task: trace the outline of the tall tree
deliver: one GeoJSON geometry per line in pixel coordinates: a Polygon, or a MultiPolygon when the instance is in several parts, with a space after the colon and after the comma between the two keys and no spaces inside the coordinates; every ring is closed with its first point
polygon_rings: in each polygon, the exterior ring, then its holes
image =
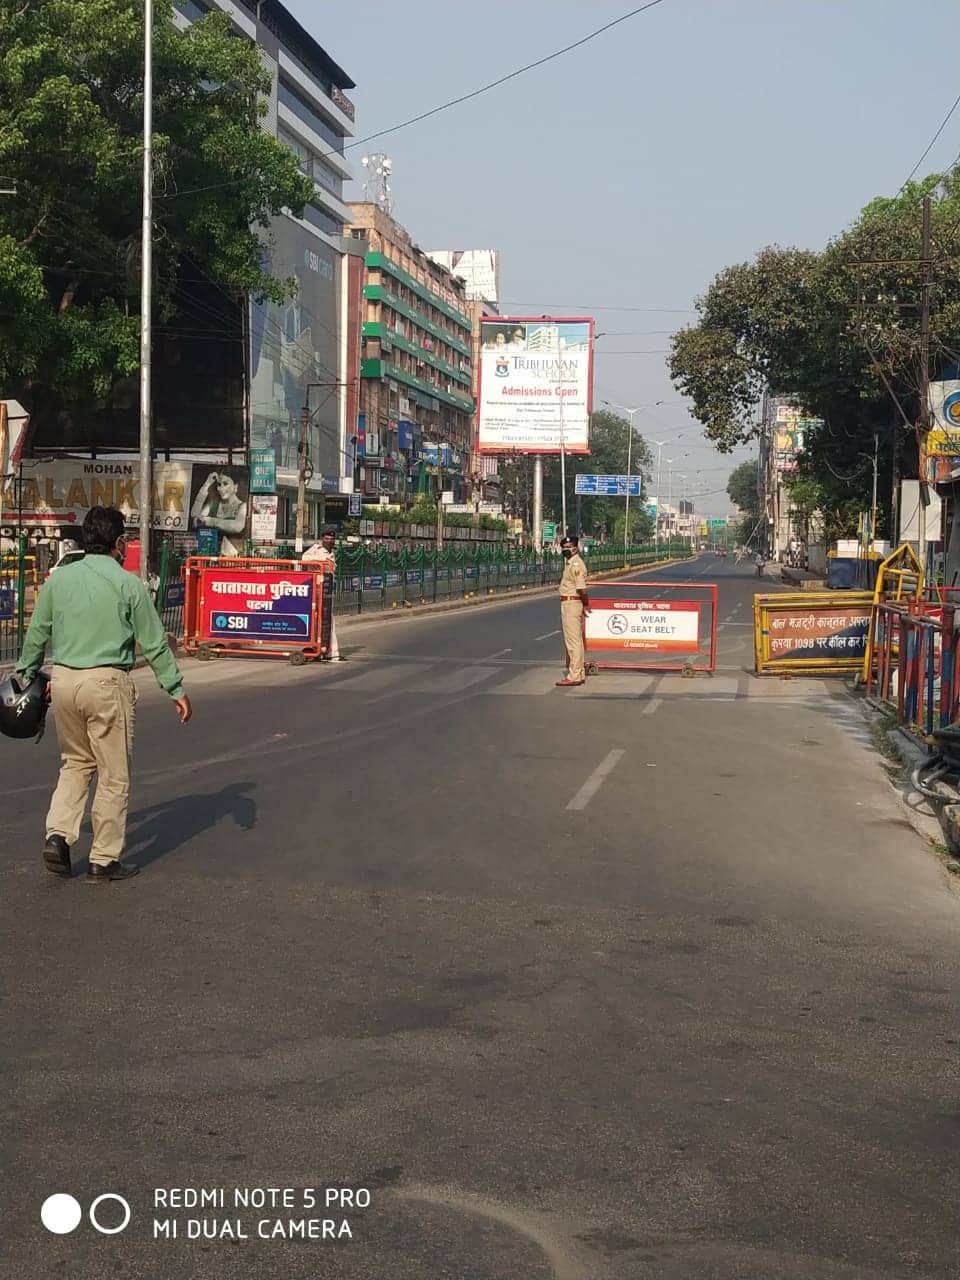
{"type": "Polygon", "coordinates": [[[754,261],[724,269],[697,303],[699,323],[674,335],[669,366],[676,386],[694,400],[694,413],[722,452],[761,434],[759,399],[764,391],[795,397],[811,418],[822,420],[822,427],[806,432],[799,477],[819,486],[821,507],[831,515],[832,527],[844,531],[870,498],[874,434],[880,439],[880,497],[888,496],[894,457],[902,462],[905,474],[917,474],[916,424],[919,414],[919,323],[921,287],[920,240],[922,198],[932,193],[934,242],[932,344],[934,376],[960,359],[960,171],[908,185],[895,199],[876,199],[864,209],[856,222],[818,253],[771,247],[760,251],[754,261]]]}
{"type": "MultiPolygon", "coordinates": [[[[575,475],[579,473],[623,475],[627,473],[628,450],[631,425],[627,419],[615,412],[600,410],[590,414],[590,455],[585,457],[571,456],[566,459],[568,523],[575,523],[575,475]]],[[[616,519],[623,517],[624,499],[583,497],[582,502],[583,532],[592,535],[613,536],[616,519]]],[[[562,513],[559,458],[551,456],[545,468],[544,504],[550,518],[559,520],[562,513]]],[[[649,478],[652,461],[650,449],[634,423],[630,463],[631,474],[649,478]]],[[[640,521],[635,528],[642,532],[643,526],[640,521]]],[[[638,501],[637,512],[641,509],[638,501]]]]}
{"type": "Polygon", "coordinates": [[[732,503],[746,516],[755,516],[759,510],[760,503],[758,485],[758,466],[756,461],[747,460],[737,466],[730,475],[726,487],[726,491],[732,503]]]}
{"type": "MultiPolygon", "coordinates": [[[[0,175],[16,184],[16,196],[0,197],[0,390],[35,409],[38,403],[82,405],[104,401],[118,377],[131,375],[139,361],[139,235],[141,200],[143,0],[29,0],[0,7],[0,175]]],[[[179,277],[185,260],[235,300],[247,294],[283,301],[291,286],[264,273],[262,241],[271,218],[286,207],[299,214],[313,191],[290,151],[257,127],[269,83],[254,46],[230,36],[227,17],[210,13],[181,34],[173,25],[171,0],[156,0],[154,129],[155,181],[155,310],[160,321],[173,315],[179,277]]]]}

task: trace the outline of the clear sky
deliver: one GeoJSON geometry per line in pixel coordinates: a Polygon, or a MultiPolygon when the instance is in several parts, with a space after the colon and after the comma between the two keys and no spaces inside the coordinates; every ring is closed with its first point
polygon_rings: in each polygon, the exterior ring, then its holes
{"type": "MultiPolygon", "coordinates": [[[[722,491],[731,467],[749,451],[721,457],[705,442],[669,380],[664,358],[669,332],[692,320],[692,301],[724,266],[748,259],[767,243],[819,248],[876,195],[897,192],[959,93],[960,4],[955,0],[664,0],[658,5],[562,58],[418,125],[356,147],[348,156],[381,149],[393,159],[394,214],[423,248],[495,248],[501,251],[501,309],[506,313],[578,312],[596,317],[599,397],[629,406],[665,403],[635,419],[647,439],[670,440],[662,456],[675,458],[674,499],[684,472],[689,486],[721,491],[697,501],[699,511],[723,514],[730,508],[722,491]]],[[[286,0],[287,6],[358,84],[353,92],[360,140],[560,48],[636,6],[637,0],[395,0],[335,5],[309,0],[286,0]]],[[[942,169],[960,152],[959,108],[920,172],[942,169]]],[[[358,183],[347,198],[362,198],[358,183]]]]}

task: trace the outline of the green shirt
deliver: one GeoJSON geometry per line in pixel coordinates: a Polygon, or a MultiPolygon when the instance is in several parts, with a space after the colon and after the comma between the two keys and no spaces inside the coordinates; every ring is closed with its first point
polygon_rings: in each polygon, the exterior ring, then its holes
{"type": "Polygon", "coordinates": [[[107,666],[130,670],[134,664],[136,643],[140,647],[162,689],[175,698],[183,697],[182,677],[169,646],[159,617],[143,583],[109,555],[95,554],[57,568],[39,592],[16,672],[31,678],[41,666],[48,641],[52,640],[52,663],[76,669],[107,666]]]}

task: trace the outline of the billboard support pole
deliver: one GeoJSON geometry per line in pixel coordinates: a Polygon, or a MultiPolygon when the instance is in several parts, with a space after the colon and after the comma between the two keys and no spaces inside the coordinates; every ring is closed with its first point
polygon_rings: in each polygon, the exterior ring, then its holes
{"type": "Polygon", "coordinates": [[[295,537],[295,550],[299,558],[304,549],[304,537],[306,522],[306,485],[308,428],[310,417],[309,407],[305,404],[301,410],[300,433],[298,448],[298,477],[295,537]]]}
{"type": "Polygon", "coordinates": [[[140,528],[140,576],[144,583],[148,583],[150,574],[150,548],[152,527],[151,425],[152,295],[152,147],[153,47],[153,0],[145,0],[144,9],[143,149],[141,279],[140,390],[140,528]]]}
{"type": "Polygon", "coordinates": [[[534,456],[533,479],[533,527],[532,531],[534,547],[538,552],[542,550],[543,542],[542,536],[543,518],[543,462],[542,455],[538,454],[534,456]]]}
{"type": "Polygon", "coordinates": [[[559,440],[561,475],[561,537],[565,539],[568,535],[567,511],[566,474],[565,449],[563,366],[562,348],[560,344],[560,328],[558,324],[556,328],[557,338],[558,383],[559,401],[559,440]]]}

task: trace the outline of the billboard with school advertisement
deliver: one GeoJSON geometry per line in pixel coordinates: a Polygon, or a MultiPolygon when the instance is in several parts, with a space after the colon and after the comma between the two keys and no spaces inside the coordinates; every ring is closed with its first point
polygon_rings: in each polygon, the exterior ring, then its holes
{"type": "Polygon", "coordinates": [[[584,318],[500,317],[481,321],[478,408],[478,448],[481,453],[525,452],[530,453],[560,453],[589,454],[589,416],[591,411],[593,320],[584,318]]]}
{"type": "Polygon", "coordinates": [[[316,576],[312,573],[273,571],[217,569],[204,575],[203,592],[200,602],[200,639],[211,640],[240,639],[296,639],[307,641],[311,638],[316,576]]]}

